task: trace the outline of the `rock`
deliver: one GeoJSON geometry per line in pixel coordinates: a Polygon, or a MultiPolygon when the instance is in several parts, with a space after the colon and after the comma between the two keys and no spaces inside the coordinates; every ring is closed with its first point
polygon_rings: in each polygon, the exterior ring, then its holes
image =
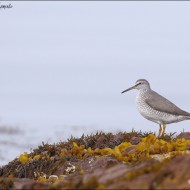
{"type": "Polygon", "coordinates": [[[15,178],[13,179],[14,183],[14,189],[24,189],[22,190],[27,189],[38,189],[47,188],[48,186],[47,184],[33,180],[34,179],[22,178],[24,179],[20,178],[22,179],[18,178],[15,178]]]}
{"type": "Polygon", "coordinates": [[[130,189],[129,184],[129,182],[127,181],[121,181],[121,182],[110,184],[104,189],[110,190],[114,190],[118,189],[123,190],[130,189]]]}
{"type": "Polygon", "coordinates": [[[53,183],[57,181],[59,180],[57,179],[59,179],[57,175],[50,175],[48,179],[48,182],[53,183]]]}
{"type": "Polygon", "coordinates": [[[128,182],[129,189],[152,189],[151,187],[153,182],[154,182],[156,175],[156,173],[152,172],[148,172],[150,173],[139,175],[141,176],[138,176],[132,180],[133,181],[128,182]]]}
{"type": "Polygon", "coordinates": [[[189,140],[190,138],[190,132],[182,132],[176,137],[179,138],[183,138],[187,140],[189,140]]]}
{"type": "Polygon", "coordinates": [[[119,133],[115,135],[114,134],[113,140],[115,143],[117,145],[121,144],[121,143],[123,139],[123,135],[119,133]]]}
{"type": "Polygon", "coordinates": [[[126,172],[129,171],[129,167],[126,165],[122,164],[118,164],[118,165],[112,167],[106,170],[105,170],[104,174],[100,176],[98,180],[100,184],[101,183],[103,183],[104,184],[112,182],[116,179],[118,180],[118,178],[123,177],[126,172]]]}
{"type": "Polygon", "coordinates": [[[131,144],[133,145],[137,145],[141,140],[141,138],[139,137],[132,137],[130,141],[131,144]]]}
{"type": "Polygon", "coordinates": [[[107,141],[106,137],[101,136],[101,137],[98,138],[94,148],[100,148],[100,149],[105,147],[105,145],[107,141]]]}
{"type": "Polygon", "coordinates": [[[102,184],[103,186],[113,182],[116,178],[118,180],[119,177],[123,178],[123,175],[127,172],[128,168],[125,164],[119,164],[117,165],[112,167],[106,170],[102,168],[98,168],[94,170],[89,173],[84,174],[83,179],[83,187],[85,186],[87,189],[92,186],[90,186],[86,185],[92,183],[97,185],[97,186],[93,188],[95,188],[99,185],[97,184],[102,184]]]}
{"type": "Polygon", "coordinates": [[[68,162],[70,161],[64,162],[61,166],[59,163],[59,167],[54,171],[54,174],[59,176],[59,175],[75,173],[80,173],[82,171],[86,171],[90,172],[95,169],[98,168],[106,168],[110,167],[119,163],[119,162],[116,158],[108,156],[103,156],[99,158],[93,157],[87,158],[80,160],[80,159],[74,162],[68,162]],[[75,171],[74,169],[75,167],[75,171]]]}
{"type": "Polygon", "coordinates": [[[136,145],[132,145],[128,147],[125,149],[126,154],[127,153],[129,153],[133,151],[134,150],[135,150],[136,145]]]}
{"type": "Polygon", "coordinates": [[[157,188],[158,188],[162,189],[167,187],[167,189],[190,189],[190,167],[190,155],[181,155],[183,156],[178,156],[173,159],[163,167],[162,168],[157,176],[157,188]]]}
{"type": "Polygon", "coordinates": [[[93,161],[91,165],[93,169],[94,168],[106,168],[110,167],[119,163],[119,161],[113,157],[108,156],[104,156],[100,158],[95,160],[96,161],[93,161]]]}
{"type": "MultiPolygon", "coordinates": [[[[141,143],[142,147],[138,148],[140,140],[136,134],[126,134],[124,139],[124,135],[120,133],[116,135],[110,133],[107,135],[97,135],[88,141],[92,145],[91,149],[84,148],[83,142],[79,141],[74,150],[78,153],[77,154],[72,150],[73,146],[74,138],[70,143],[66,144],[52,145],[54,146],[44,145],[42,146],[31,154],[30,153],[31,160],[27,163],[23,164],[17,159],[14,160],[9,164],[0,168],[0,189],[85,189],[167,189],[165,188],[172,189],[176,188],[181,189],[190,189],[190,152],[188,146],[190,146],[189,141],[172,139],[162,140],[164,139],[157,139],[151,133],[149,137],[143,139],[147,143],[141,143]],[[122,141],[126,142],[124,147],[129,147],[124,150],[123,145],[115,148],[113,147],[122,141]],[[38,155],[44,155],[44,159],[33,159],[35,153],[38,155]],[[154,141],[151,139],[156,140],[157,144],[156,148],[164,151],[154,151],[154,141]],[[171,140],[174,147],[169,146],[168,149],[162,149],[163,144],[166,145],[171,145],[171,140]],[[60,155],[61,149],[65,149],[66,156],[60,155]],[[100,150],[101,147],[106,147],[106,150],[100,150]],[[94,146],[100,148],[94,151],[94,146]],[[52,150],[50,156],[48,150],[52,150]],[[112,146],[114,149],[110,151],[112,146]],[[44,179],[42,174],[44,174],[44,179]]],[[[177,138],[183,138],[190,139],[190,133],[181,133],[177,138]]],[[[82,140],[86,140],[84,136],[82,140]]]]}
{"type": "MultiPolygon", "coordinates": [[[[82,175],[76,175],[72,174],[57,183],[52,184],[52,188],[75,189],[77,188],[82,189],[96,189],[100,187],[107,189],[170,189],[190,189],[190,155],[184,155],[182,156],[178,156],[170,161],[164,162],[159,162],[155,160],[151,159],[146,160],[143,162],[137,163],[134,165],[130,165],[119,163],[113,166],[107,167],[104,163],[102,168],[100,161],[103,160],[98,158],[94,161],[92,161],[94,165],[92,170],[82,175]]],[[[14,189],[37,189],[51,187],[46,185],[47,184],[30,179],[14,179],[14,189]]],[[[110,159],[105,158],[104,162],[110,159]]]]}

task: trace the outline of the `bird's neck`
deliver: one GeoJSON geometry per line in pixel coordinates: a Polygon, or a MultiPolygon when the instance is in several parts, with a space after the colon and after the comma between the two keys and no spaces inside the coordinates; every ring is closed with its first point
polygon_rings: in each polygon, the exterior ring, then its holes
{"type": "Polygon", "coordinates": [[[151,90],[150,88],[144,88],[139,90],[139,94],[143,94],[151,90]]]}

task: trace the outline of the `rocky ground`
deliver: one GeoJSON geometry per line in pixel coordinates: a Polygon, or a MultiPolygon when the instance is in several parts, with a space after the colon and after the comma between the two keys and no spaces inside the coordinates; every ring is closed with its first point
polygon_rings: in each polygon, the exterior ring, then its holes
{"type": "Polygon", "coordinates": [[[22,153],[19,157],[8,164],[0,168],[0,189],[190,189],[190,133],[182,133],[174,138],[173,133],[157,139],[153,133],[144,133],[132,131],[131,133],[125,133],[111,134],[99,133],[92,135],[79,138],[72,138],[67,141],[52,145],[47,144],[43,144],[30,153],[22,153]]]}

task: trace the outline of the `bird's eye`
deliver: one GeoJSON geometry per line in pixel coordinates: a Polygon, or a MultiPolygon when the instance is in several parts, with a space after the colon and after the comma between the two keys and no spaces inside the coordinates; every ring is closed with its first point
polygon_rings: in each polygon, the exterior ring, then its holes
{"type": "Polygon", "coordinates": [[[142,84],[143,83],[139,82],[138,85],[142,84]]]}

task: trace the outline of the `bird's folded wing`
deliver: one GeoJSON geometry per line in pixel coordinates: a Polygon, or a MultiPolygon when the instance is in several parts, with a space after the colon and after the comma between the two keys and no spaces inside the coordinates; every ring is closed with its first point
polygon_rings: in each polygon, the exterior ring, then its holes
{"type": "Polygon", "coordinates": [[[152,108],[158,111],[165,112],[170,114],[177,115],[190,116],[190,113],[187,112],[182,110],[176,106],[171,102],[165,98],[154,91],[151,91],[151,94],[149,94],[149,98],[148,98],[145,100],[148,105],[152,108]]]}

